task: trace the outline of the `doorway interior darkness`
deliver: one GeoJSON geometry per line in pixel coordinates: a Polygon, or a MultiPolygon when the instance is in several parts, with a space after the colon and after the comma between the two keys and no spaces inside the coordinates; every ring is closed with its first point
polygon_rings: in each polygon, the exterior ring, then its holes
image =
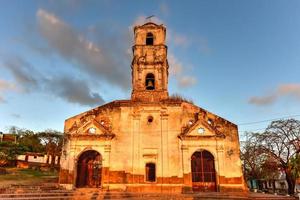
{"type": "Polygon", "coordinates": [[[147,163],[146,166],[146,182],[155,182],[156,180],[156,168],[154,163],[147,163]]]}
{"type": "Polygon", "coordinates": [[[102,156],[96,151],[92,150],[88,150],[80,155],[80,156],[77,163],[77,172],[76,187],[100,187],[101,185],[102,162],[102,156]]]}
{"type": "Polygon", "coordinates": [[[200,191],[204,192],[209,191],[216,191],[216,175],[215,171],[214,158],[212,154],[209,152],[204,150],[202,151],[197,151],[192,155],[191,160],[192,176],[192,180],[193,190],[196,191],[200,191]]]}

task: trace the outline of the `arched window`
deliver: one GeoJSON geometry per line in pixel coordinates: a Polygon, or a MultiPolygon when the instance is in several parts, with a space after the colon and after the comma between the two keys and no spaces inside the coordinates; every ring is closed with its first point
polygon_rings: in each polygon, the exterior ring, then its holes
{"type": "Polygon", "coordinates": [[[146,45],[153,45],[154,43],[154,39],[153,34],[149,32],[148,34],[147,32],[146,39],[146,45]]]}
{"type": "Polygon", "coordinates": [[[156,167],[154,163],[147,163],[146,166],[146,182],[155,182],[156,180],[156,167]]]}
{"type": "Polygon", "coordinates": [[[146,90],[154,90],[155,88],[155,78],[153,74],[152,73],[148,73],[146,76],[145,82],[146,90]]]}

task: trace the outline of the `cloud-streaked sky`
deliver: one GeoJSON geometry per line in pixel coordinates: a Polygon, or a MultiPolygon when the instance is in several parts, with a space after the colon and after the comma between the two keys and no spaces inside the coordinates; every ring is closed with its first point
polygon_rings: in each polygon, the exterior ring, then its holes
{"type": "MultiPolygon", "coordinates": [[[[65,119],[84,111],[116,99],[129,99],[131,92],[131,47],[133,43],[133,26],[145,22],[145,17],[155,14],[154,22],[163,23],[167,28],[168,56],[170,67],[169,94],[179,93],[192,100],[198,105],[237,124],[300,114],[300,1],[296,0],[287,1],[281,0],[263,1],[259,0],[243,1],[234,0],[180,1],[165,0],[161,1],[118,1],[74,0],[56,1],[52,0],[38,1],[7,1],[0,8],[0,131],[6,132],[8,127],[12,125],[37,131],[50,128],[62,131],[65,119]]],[[[266,127],[266,123],[239,126],[240,131],[261,129],[266,127]]]]}

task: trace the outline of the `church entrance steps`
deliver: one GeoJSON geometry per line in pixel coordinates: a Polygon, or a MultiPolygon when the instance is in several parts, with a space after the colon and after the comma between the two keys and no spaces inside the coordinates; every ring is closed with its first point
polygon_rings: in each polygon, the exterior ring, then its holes
{"type": "Polygon", "coordinates": [[[224,200],[295,200],[295,198],[291,197],[276,195],[265,194],[249,193],[250,194],[242,193],[220,193],[216,192],[202,193],[178,194],[174,193],[155,193],[127,192],[107,191],[103,191],[95,189],[79,189],[74,192],[73,200],[78,200],[86,199],[101,200],[105,200],[112,199],[110,200],[116,199],[115,200],[119,199],[136,200],[163,200],[167,199],[176,200],[217,200],[215,199],[224,200]]]}
{"type": "MultiPolygon", "coordinates": [[[[282,196],[278,195],[264,194],[251,193],[247,194],[243,193],[220,193],[216,192],[204,193],[177,194],[168,193],[170,194],[162,193],[140,193],[128,192],[100,191],[95,189],[93,190],[86,190],[86,193],[84,190],[80,190],[81,195],[85,194],[86,199],[102,200],[113,199],[117,200],[118,199],[139,200],[137,199],[146,200],[163,200],[167,199],[176,200],[217,200],[215,199],[224,200],[295,200],[295,198],[293,197],[282,196]]],[[[76,198],[76,190],[74,194],[74,199],[81,200],[83,196],[76,198]]]]}
{"type": "Polygon", "coordinates": [[[64,190],[61,189],[58,184],[42,184],[38,185],[11,185],[6,188],[2,188],[0,194],[14,194],[35,193],[41,193],[50,192],[52,193],[64,191],[64,190]]]}
{"type": "Polygon", "coordinates": [[[36,199],[45,200],[52,199],[63,200],[72,199],[73,195],[73,193],[27,193],[23,194],[4,194],[0,195],[0,200],[38,200],[36,199]]]}
{"type": "Polygon", "coordinates": [[[257,193],[220,193],[216,192],[200,193],[176,194],[177,193],[143,193],[108,191],[104,191],[100,189],[92,188],[82,188],[71,191],[61,189],[57,190],[42,191],[28,192],[25,190],[21,193],[12,193],[0,194],[0,200],[38,200],[36,199],[45,200],[50,200],[54,199],[61,200],[118,200],[124,199],[122,200],[163,200],[167,199],[174,200],[231,200],[295,200],[295,198],[291,197],[276,195],[265,194],[257,193]]]}
{"type": "Polygon", "coordinates": [[[298,200],[298,198],[290,196],[276,195],[270,194],[254,193],[250,193],[249,196],[250,199],[253,200],[298,200]]]}
{"type": "Polygon", "coordinates": [[[68,199],[72,199],[74,191],[65,190],[60,188],[58,184],[50,183],[42,183],[44,184],[34,185],[19,185],[15,184],[11,185],[3,190],[0,195],[0,200],[12,200],[10,199],[17,200],[32,200],[39,199],[43,200],[52,199],[59,199],[63,200],[68,199]]]}

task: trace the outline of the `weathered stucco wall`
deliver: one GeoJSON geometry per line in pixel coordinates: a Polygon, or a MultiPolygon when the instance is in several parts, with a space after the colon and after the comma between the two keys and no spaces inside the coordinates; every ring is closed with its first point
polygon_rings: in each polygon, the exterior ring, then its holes
{"type": "Polygon", "coordinates": [[[101,186],[113,189],[120,189],[130,191],[155,191],[160,190],[175,191],[190,190],[193,185],[191,171],[191,156],[197,151],[207,150],[215,158],[210,160],[214,165],[216,174],[216,190],[221,191],[245,191],[239,153],[239,144],[237,126],[209,112],[179,98],[170,98],[168,94],[168,68],[166,38],[166,28],[162,25],[158,25],[150,22],[134,28],[134,34],[135,42],[133,48],[133,59],[131,64],[132,74],[132,93],[131,100],[115,101],[70,118],[65,121],[65,144],[61,159],[60,183],[69,189],[76,185],[77,168],[78,162],[82,162],[80,155],[85,152],[92,150],[99,152],[102,158],[101,186]],[[147,182],[145,178],[147,163],[155,163],[155,182],[147,182]]]}
{"type": "Polygon", "coordinates": [[[243,182],[239,152],[239,145],[237,133],[237,127],[233,124],[222,119],[195,106],[185,102],[160,104],[139,103],[128,101],[124,103],[111,103],[111,105],[97,108],[93,110],[66,120],[66,135],[67,137],[61,161],[61,169],[60,182],[63,184],[70,184],[74,186],[76,181],[76,162],[81,153],[87,150],[96,150],[102,155],[103,161],[103,179],[102,184],[123,189],[131,185],[145,184],[145,167],[146,163],[151,162],[156,164],[156,183],[150,183],[152,186],[156,184],[176,184],[182,186],[191,186],[191,157],[194,152],[200,150],[206,150],[213,154],[215,161],[215,168],[217,176],[217,184],[222,188],[232,188],[243,189],[243,182]],[[113,138],[105,137],[105,132],[95,125],[100,124],[104,120],[105,124],[114,136],[113,138]],[[217,137],[214,128],[217,124],[222,132],[217,137]],[[96,133],[93,134],[86,132],[91,127],[96,128],[96,133]],[[205,133],[200,135],[197,132],[198,128],[205,128],[205,133]],[[150,115],[153,119],[152,123],[147,121],[150,115]],[[205,121],[210,120],[211,125],[205,121]]]}

